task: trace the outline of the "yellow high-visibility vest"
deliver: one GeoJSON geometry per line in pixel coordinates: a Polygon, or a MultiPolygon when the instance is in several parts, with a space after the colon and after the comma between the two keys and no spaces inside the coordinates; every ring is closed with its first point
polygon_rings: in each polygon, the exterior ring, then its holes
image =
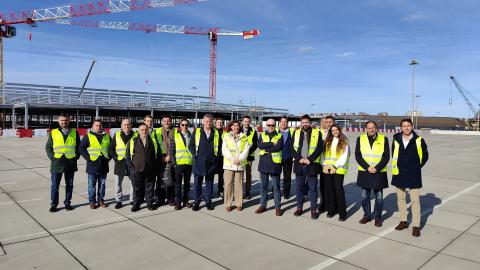
{"type": "MultiPolygon", "coordinates": [[[[253,128],[252,129],[250,133],[247,137],[248,143],[251,145],[253,145],[253,138],[255,134],[255,132],[253,128]]],[[[255,154],[255,152],[253,152],[248,156],[254,156],[255,154]]],[[[248,129],[244,132],[246,135],[246,132],[248,129]]]]}
{"type": "MultiPolygon", "coordinates": [[[[290,135],[290,137],[293,137],[295,130],[295,129],[291,127],[289,128],[288,128],[290,135]]],[[[278,126],[276,129],[277,133],[281,134],[280,128],[278,126]]]]}
{"type": "Polygon", "coordinates": [[[119,161],[125,159],[126,151],[126,145],[123,141],[121,137],[121,131],[117,131],[115,134],[115,141],[116,143],[115,150],[119,161]]]}
{"type": "Polygon", "coordinates": [[[166,149],[162,146],[163,138],[163,129],[161,126],[160,128],[154,129],[152,139],[156,139],[157,142],[161,149],[162,156],[164,154],[166,154],[166,149]]]}
{"type": "MultiPolygon", "coordinates": [[[[320,134],[321,136],[320,130],[316,128],[312,128],[311,136],[309,144],[308,153],[310,155],[315,151],[318,145],[318,141],[320,134]]],[[[300,151],[299,150],[300,142],[300,137],[302,130],[298,128],[295,132],[294,139],[294,145],[293,145],[296,152],[300,151]]],[[[319,154],[318,158],[313,162],[320,164],[320,160],[321,158],[319,154]]]]}
{"type": "MultiPolygon", "coordinates": [[[[392,160],[392,173],[393,175],[397,175],[399,174],[398,161],[399,149],[400,145],[395,139],[394,142],[394,150],[392,160]]],[[[422,139],[419,135],[415,141],[417,149],[418,157],[419,155],[420,164],[422,163],[423,155],[423,150],[421,145],[421,141],[422,139]]]]}
{"type": "MultiPolygon", "coordinates": [[[[130,158],[133,159],[134,154],[134,150],[135,144],[134,140],[136,137],[140,137],[141,136],[137,133],[135,133],[133,137],[130,140],[130,144],[129,148],[130,152],[130,158]]],[[[158,145],[152,133],[150,136],[150,137],[153,143],[154,147],[155,156],[157,156],[158,146],[158,145]]],[[[139,140],[141,139],[139,138],[138,138],[139,140]]]]}
{"type": "Polygon", "coordinates": [[[192,155],[189,149],[188,148],[185,144],[182,137],[183,135],[175,129],[174,133],[175,147],[175,154],[176,164],[181,165],[192,165],[192,155]]]}
{"type": "MultiPolygon", "coordinates": [[[[240,133],[242,134],[240,138],[240,149],[237,150],[237,146],[236,143],[233,138],[229,133],[224,132],[225,135],[223,137],[223,143],[225,143],[227,147],[232,154],[232,155],[237,156],[243,152],[245,148],[245,146],[248,140],[246,135],[244,133],[240,133]]],[[[224,158],[224,164],[227,166],[233,166],[233,162],[225,157],[224,158]]],[[[245,166],[246,164],[247,166],[248,161],[247,159],[241,161],[241,165],[245,166]]]]}
{"type": "Polygon", "coordinates": [[[100,144],[96,136],[90,133],[88,135],[89,142],[89,146],[87,150],[90,156],[90,161],[95,161],[102,155],[107,158],[109,157],[108,151],[110,143],[110,137],[108,134],[104,134],[102,138],[102,143],[100,144]]]}
{"type": "MultiPolygon", "coordinates": [[[[218,153],[219,141],[219,133],[217,129],[213,128],[214,129],[210,130],[214,132],[214,154],[216,157],[218,153]]],[[[196,151],[198,154],[198,150],[200,141],[201,132],[201,128],[196,128],[195,141],[196,151]]]]}
{"type": "Polygon", "coordinates": [[[58,159],[65,155],[66,159],[71,159],[76,157],[76,129],[71,128],[65,141],[62,132],[58,129],[52,129],[51,133],[53,144],[54,157],[58,159]]]}
{"type": "MultiPolygon", "coordinates": [[[[282,135],[278,133],[270,140],[270,138],[264,131],[261,135],[263,143],[264,142],[271,142],[274,144],[276,144],[281,138],[282,140],[282,135]]],[[[277,164],[281,164],[282,162],[282,151],[280,150],[280,151],[271,153],[272,161],[277,164]]],[[[260,150],[259,153],[260,156],[267,154],[268,153],[264,150],[260,150]]]]}
{"type": "MultiPolygon", "coordinates": [[[[372,147],[370,145],[367,134],[360,135],[360,150],[362,157],[371,167],[375,167],[381,160],[384,152],[385,142],[385,136],[381,134],[377,134],[377,136],[374,141],[372,147]]],[[[387,166],[386,166],[379,171],[381,172],[387,172],[387,166]]],[[[358,165],[358,171],[365,171],[365,169],[358,165]]]]}
{"type": "MultiPolygon", "coordinates": [[[[332,151],[328,151],[328,148],[324,153],[324,160],[326,165],[335,165],[335,164],[340,156],[342,155],[343,151],[346,151],[346,149],[335,154],[337,155],[333,156],[332,155],[332,151]]],[[[336,167],[336,174],[338,174],[345,175],[348,171],[349,161],[349,157],[348,157],[344,165],[336,167]]]]}

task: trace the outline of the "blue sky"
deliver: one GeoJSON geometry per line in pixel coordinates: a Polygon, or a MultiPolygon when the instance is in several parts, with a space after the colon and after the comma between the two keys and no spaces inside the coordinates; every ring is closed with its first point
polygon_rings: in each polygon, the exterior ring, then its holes
{"type": "MultiPolygon", "coordinates": [[[[480,1],[462,0],[432,0],[418,1],[396,0],[330,0],[211,0],[201,3],[84,18],[92,20],[125,21],[222,28],[232,30],[260,29],[262,35],[249,41],[238,37],[224,37],[218,41],[217,95],[219,102],[238,103],[239,99],[268,107],[287,108],[293,113],[312,112],[367,112],[373,114],[386,111],[393,115],[402,115],[411,108],[411,68],[408,64],[414,57],[419,63],[416,72],[416,89],[420,97],[420,109],[424,114],[463,117],[468,115],[467,105],[454,88],[453,104],[449,106],[450,84],[449,75],[454,74],[464,87],[480,99],[480,1]]],[[[112,30],[41,23],[37,29],[18,24],[17,38],[5,40],[5,81],[12,82],[81,86],[92,59],[98,59],[87,87],[208,95],[209,57],[209,40],[204,36],[197,36],[112,30]],[[32,31],[31,44],[26,36],[32,31]]],[[[81,1],[54,1],[2,0],[1,12],[58,6],[81,1]]]]}

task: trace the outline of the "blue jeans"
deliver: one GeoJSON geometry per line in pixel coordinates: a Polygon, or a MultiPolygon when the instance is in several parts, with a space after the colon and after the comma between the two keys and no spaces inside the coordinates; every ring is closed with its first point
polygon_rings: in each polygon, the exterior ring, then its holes
{"type": "MultiPolygon", "coordinates": [[[[373,218],[377,219],[381,219],[383,208],[383,189],[374,189],[375,205],[374,207],[373,218]]],[[[362,189],[362,207],[364,212],[364,216],[368,218],[372,218],[371,208],[371,204],[370,200],[371,190],[369,189],[362,189]]]]}
{"type": "MultiPolygon", "coordinates": [[[[51,176],[51,206],[57,206],[59,203],[59,188],[62,176],[62,173],[52,173],[51,176]]],[[[71,204],[72,195],[73,191],[74,171],[66,172],[68,171],[64,172],[65,184],[66,197],[64,203],[65,207],[66,206],[71,204]]]]}
{"type": "MultiPolygon", "coordinates": [[[[195,199],[194,203],[195,205],[199,205],[201,201],[202,189],[203,182],[204,178],[204,176],[196,175],[194,175],[194,193],[195,199]]],[[[205,176],[205,194],[204,199],[205,203],[211,203],[213,190],[214,174],[210,175],[205,176]]]]}
{"type": "Polygon", "coordinates": [[[261,187],[261,203],[260,201],[261,206],[265,207],[266,208],[267,207],[268,195],[268,190],[269,176],[271,179],[274,192],[274,198],[275,208],[279,208],[281,207],[280,203],[281,203],[280,183],[280,179],[279,175],[275,174],[271,174],[261,173],[260,171],[261,187]]]}
{"type": "Polygon", "coordinates": [[[308,168],[305,166],[303,169],[303,175],[296,175],[296,205],[298,209],[303,209],[304,197],[306,187],[308,187],[308,195],[310,202],[311,210],[317,210],[318,192],[317,188],[318,182],[317,175],[311,176],[308,175],[308,168]]]}
{"type": "Polygon", "coordinates": [[[104,201],[105,192],[106,174],[102,175],[88,174],[88,191],[89,203],[93,203],[102,202],[104,201]],[[98,182],[98,190],[96,195],[96,188],[98,182]],[[97,194],[97,199],[96,197],[97,194]]]}

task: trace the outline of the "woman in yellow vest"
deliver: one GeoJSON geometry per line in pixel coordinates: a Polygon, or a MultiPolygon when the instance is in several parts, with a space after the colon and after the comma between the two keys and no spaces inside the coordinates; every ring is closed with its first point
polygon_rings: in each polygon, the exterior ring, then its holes
{"type": "Polygon", "coordinates": [[[224,192],[224,201],[227,213],[231,211],[233,199],[235,198],[235,203],[238,211],[241,211],[243,206],[243,177],[246,165],[248,161],[249,151],[250,145],[247,137],[245,134],[240,132],[240,121],[234,120],[228,124],[228,132],[224,133],[222,146],[223,164],[225,185],[224,192]]]}
{"type": "Polygon", "coordinates": [[[333,124],[329,131],[325,141],[324,154],[322,158],[323,173],[325,174],[325,189],[326,203],[327,217],[331,218],[338,213],[340,221],[346,221],[346,208],[345,195],[343,185],[344,177],[348,170],[350,150],[347,137],[342,132],[341,128],[337,125],[333,124]]]}
{"type": "Polygon", "coordinates": [[[94,209],[98,206],[103,208],[106,207],[104,200],[106,185],[106,179],[109,168],[108,162],[111,159],[109,155],[109,148],[111,139],[109,134],[105,133],[103,129],[102,121],[94,119],[90,132],[83,138],[79,148],[81,154],[87,162],[86,167],[86,171],[88,175],[88,192],[90,207],[90,209],[94,209]],[[98,185],[98,191],[97,188],[97,183],[98,185]]]}
{"type": "Polygon", "coordinates": [[[400,223],[396,226],[395,230],[402,230],[408,228],[407,218],[406,197],[406,189],[409,189],[412,215],[412,235],[416,237],[420,236],[420,220],[421,216],[420,209],[420,189],[422,186],[421,168],[426,164],[429,156],[426,143],[424,139],[416,134],[413,130],[413,125],[411,119],[403,119],[400,124],[402,132],[395,134],[393,138],[392,149],[392,185],[397,187],[397,204],[400,214],[400,223]]]}

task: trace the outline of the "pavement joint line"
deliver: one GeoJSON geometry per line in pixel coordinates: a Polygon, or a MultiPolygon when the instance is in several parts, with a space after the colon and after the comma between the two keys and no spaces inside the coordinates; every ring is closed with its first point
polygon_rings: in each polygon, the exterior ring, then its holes
{"type": "MultiPolygon", "coordinates": [[[[36,219],[24,208],[17,202],[14,199],[7,191],[7,196],[13,201],[15,201],[18,206],[43,229],[58,243],[61,247],[77,261],[84,269],[88,269],[76,256],[59,241],[54,235],[49,232],[48,231],[46,227],[45,227],[36,219]]],[[[2,190],[3,192],[3,190],[0,186],[0,190],[2,190]]]]}
{"type": "Polygon", "coordinates": [[[4,248],[2,243],[1,242],[0,240],[0,249],[1,251],[0,256],[2,256],[6,255],[6,252],[4,248]]]}
{"type": "Polygon", "coordinates": [[[11,185],[16,184],[16,181],[12,181],[14,182],[0,183],[0,186],[5,185],[11,185]]]}
{"type": "Polygon", "coordinates": [[[38,167],[27,167],[29,168],[25,167],[20,168],[6,169],[0,169],[0,172],[17,171],[19,170],[34,169],[48,168],[51,166],[40,166],[38,167]]]}
{"type": "MultiPolygon", "coordinates": [[[[464,231],[458,235],[453,239],[446,245],[441,249],[438,251],[431,257],[418,268],[419,269],[423,268],[424,266],[439,254],[444,254],[442,251],[443,251],[455,241],[463,235],[470,229],[480,221],[480,217],[479,219],[471,225],[464,231]]],[[[451,256],[449,254],[445,254],[446,255],[447,255],[451,256]]],[[[460,259],[464,259],[464,260],[466,259],[462,258],[460,259]]],[[[479,263],[478,261],[477,263],[479,263]]]]}
{"type": "MultiPolygon", "coordinates": [[[[185,249],[190,251],[195,254],[225,269],[231,269],[216,261],[192,249],[185,245],[178,242],[173,239],[154,230],[148,227],[129,217],[115,211],[107,208],[108,211],[111,211],[121,216],[125,217],[129,220],[146,229],[184,248],[185,249]]],[[[72,256],[86,269],[89,269],[85,265],[68,250],[54,235],[49,232],[50,235],[72,256]]],[[[49,231],[45,228],[36,220],[24,209],[22,208],[29,216],[33,219],[43,228],[48,232],[49,231]]],[[[33,170],[30,170],[45,180],[51,180],[33,170]]],[[[76,192],[73,192],[82,197],[85,198],[87,197],[81,195],[76,192]]],[[[23,165],[14,161],[12,161],[23,167],[23,165]]],[[[0,154],[2,157],[6,158],[4,155],[0,154]]]]}
{"type": "MultiPolygon", "coordinates": [[[[284,239],[271,235],[266,233],[246,226],[223,218],[209,213],[204,211],[199,211],[199,213],[218,219],[223,221],[237,226],[251,231],[270,238],[277,240],[296,247],[303,249],[316,254],[324,256],[331,259],[333,257],[329,255],[300,245],[284,239]]],[[[365,268],[343,260],[337,260],[343,263],[359,268],[363,269],[367,269],[365,268]]]]}
{"type": "MultiPolygon", "coordinates": [[[[339,261],[350,255],[367,246],[379,239],[383,238],[387,235],[395,230],[395,227],[390,227],[355,245],[334,256],[330,259],[314,267],[310,268],[310,270],[319,270],[324,269],[338,261],[339,261]]],[[[433,207],[422,212],[421,216],[431,213],[434,209],[439,207],[451,200],[452,200],[480,186],[480,182],[474,185],[459,192],[454,195],[449,197],[444,200],[439,204],[433,207]]],[[[454,239],[456,239],[465,232],[463,232],[454,239]]],[[[447,244],[442,250],[450,244],[447,244]]],[[[470,227],[474,225],[472,224],[470,227]]]]}

